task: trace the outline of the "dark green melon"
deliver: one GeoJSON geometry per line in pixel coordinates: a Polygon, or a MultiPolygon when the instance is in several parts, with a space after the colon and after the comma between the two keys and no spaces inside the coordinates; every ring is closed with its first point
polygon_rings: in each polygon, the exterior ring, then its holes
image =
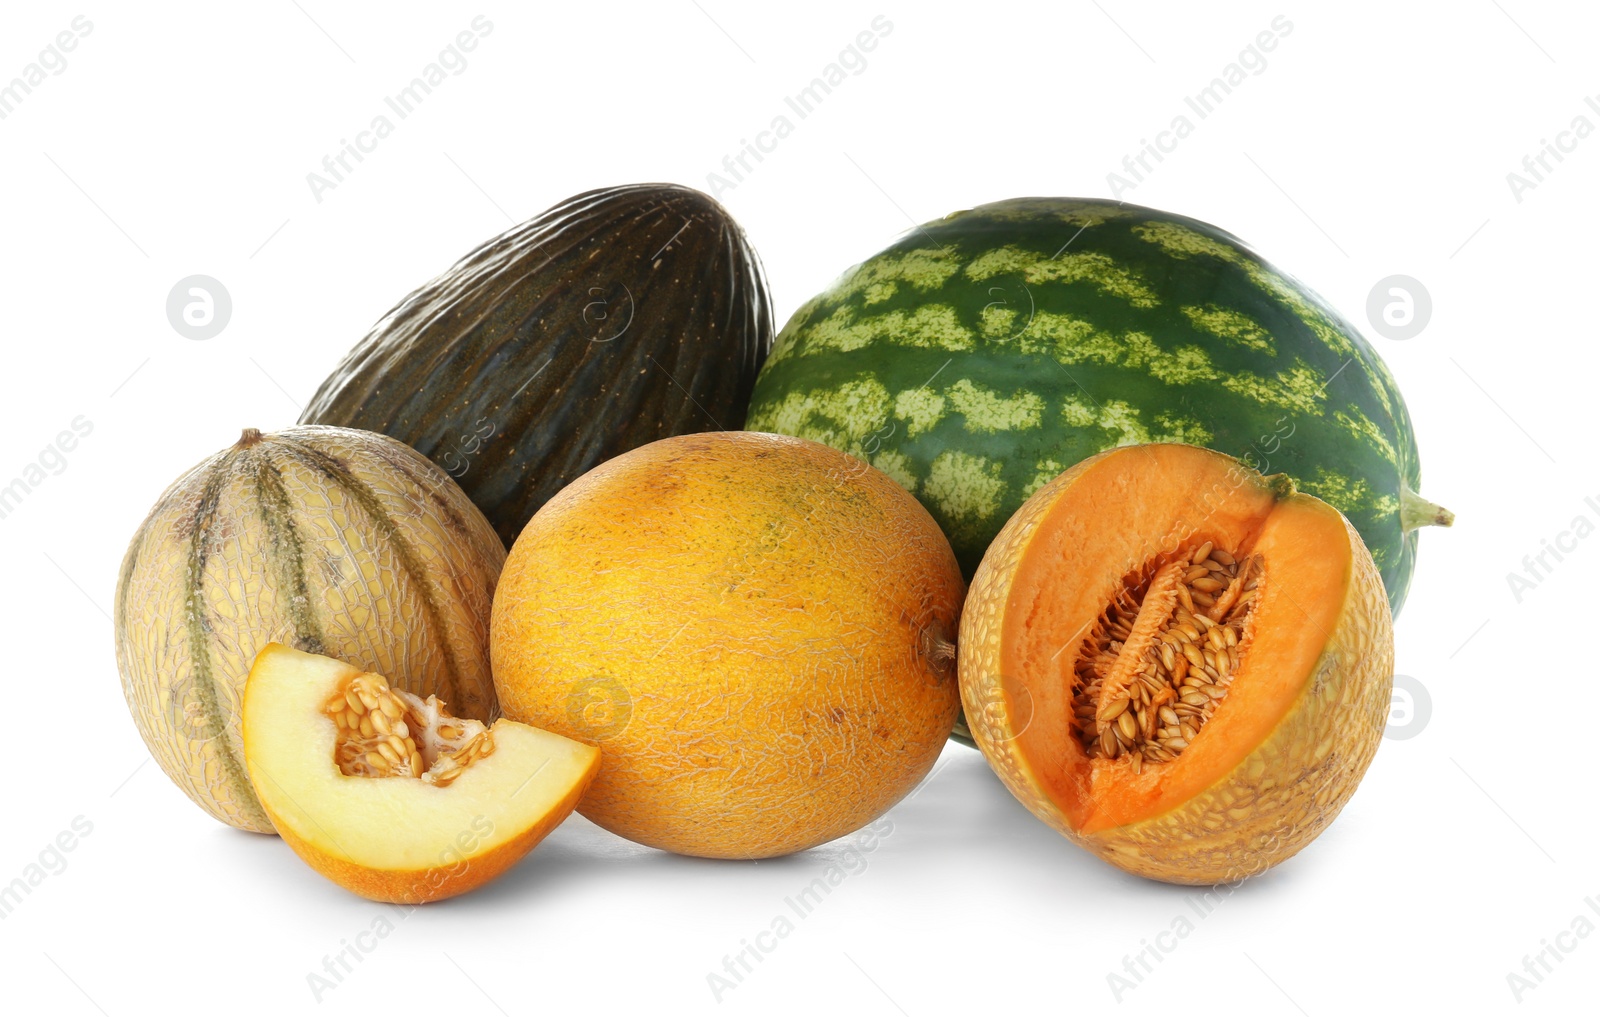
{"type": "Polygon", "coordinates": [[[300,420],[381,432],[413,446],[453,476],[509,546],[538,508],[566,484],[605,460],[665,436],[741,427],[757,372],[773,341],[770,304],[760,263],[740,228],[719,204],[703,193],[678,185],[642,184],[596,190],[577,195],[483,245],[401,301],[353,348],[318,390],[300,420]]]}
{"type": "Polygon", "coordinates": [[[1135,442],[1176,441],[1207,446],[1239,458],[1263,473],[1286,473],[1303,489],[1335,505],[1353,521],[1378,564],[1394,611],[1405,599],[1416,552],[1418,525],[1449,524],[1449,513],[1419,498],[1419,459],[1405,402],[1385,365],[1359,332],[1307,287],[1273,267],[1238,239],[1206,223],[1155,210],[1083,199],[1023,198],[981,206],[926,224],[845,274],[788,321],[757,382],[746,427],[818,440],[869,461],[916,494],[946,531],[969,578],[998,530],[1030,494],[1071,465],[1107,448],[1135,442]]]}

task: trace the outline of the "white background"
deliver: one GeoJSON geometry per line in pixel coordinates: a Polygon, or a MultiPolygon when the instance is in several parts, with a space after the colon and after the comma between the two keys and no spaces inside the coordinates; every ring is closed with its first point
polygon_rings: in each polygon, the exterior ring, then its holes
{"type": "Polygon", "coordinates": [[[19,474],[79,414],[94,430],[0,525],[9,712],[0,883],[10,882],[79,815],[94,829],[0,926],[0,986],[8,1013],[508,1012],[949,1013],[1114,1013],[1593,1012],[1600,981],[1600,935],[1587,937],[1518,1005],[1506,977],[1600,900],[1593,773],[1597,538],[1584,541],[1518,602],[1506,577],[1581,516],[1600,522],[1594,431],[1597,134],[1516,201],[1505,176],[1577,117],[1600,88],[1594,10],[1521,0],[1450,5],[1136,4],[1122,0],[1025,6],[990,1],[940,15],[913,4],[740,6],[729,0],[675,0],[636,9],[590,4],[347,7],[320,0],[253,5],[9,5],[0,20],[0,82],[18,72],[81,12],[94,24],[67,62],[0,122],[4,381],[0,484],[19,474]],[[1076,850],[1013,803],[974,751],[951,746],[924,790],[890,814],[894,832],[719,1005],[706,979],[843,852],[838,845],[759,865],[682,859],[626,844],[575,816],[510,875],[472,896],[411,912],[318,1007],[306,977],[386,910],[323,882],[275,839],[234,832],[206,817],[151,766],[119,693],[108,612],[123,546],[159,492],[183,469],[234,440],[242,426],[287,426],[328,369],[392,302],[488,237],[581,189],[651,179],[699,185],[882,13],[894,28],[853,75],[724,200],[766,262],[779,322],[840,271],[920,220],[1018,194],[1106,196],[1107,177],[1282,13],[1294,27],[1267,61],[1125,198],[1213,222],[1245,238],[1360,323],[1375,280],[1404,272],[1431,291],[1433,320],[1409,342],[1372,337],[1408,395],[1425,466],[1424,493],[1459,513],[1455,529],[1424,533],[1417,579],[1397,630],[1397,669],[1426,687],[1432,718],[1388,740],[1343,816],[1312,847],[1196,918],[1193,891],[1133,879],[1076,850]],[[305,179],[482,12],[494,25],[467,63],[319,203],[305,179]],[[215,276],[232,292],[233,320],[209,342],[179,337],[163,312],[171,285],[194,272],[215,276]],[[1182,915],[1196,926],[1119,1004],[1106,978],[1182,915]]]}

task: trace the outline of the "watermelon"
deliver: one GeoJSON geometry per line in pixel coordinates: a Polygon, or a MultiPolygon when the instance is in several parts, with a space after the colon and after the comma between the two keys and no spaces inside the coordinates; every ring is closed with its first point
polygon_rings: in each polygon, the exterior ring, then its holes
{"type": "Polygon", "coordinates": [[[1168,441],[1206,446],[1237,457],[1261,473],[1286,473],[1298,487],[1340,508],[1360,532],[1382,574],[1392,611],[1399,611],[1412,576],[1419,526],[1450,523],[1451,514],[1421,498],[1418,455],[1408,411],[1394,379],[1372,346],[1326,302],[1231,235],[1206,223],[1162,211],[1089,199],[1021,198],[979,206],[924,225],[846,273],[789,319],[757,379],[745,427],[817,440],[868,461],[915,494],[945,530],[969,579],[1000,527],[1035,490],[1088,456],[1121,444],[1168,441]]]}

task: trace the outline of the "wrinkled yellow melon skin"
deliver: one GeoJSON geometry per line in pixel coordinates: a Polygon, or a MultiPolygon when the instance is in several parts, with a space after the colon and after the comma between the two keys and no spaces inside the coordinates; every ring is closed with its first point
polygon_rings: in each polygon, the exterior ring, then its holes
{"type": "Polygon", "coordinates": [[[1344,521],[1351,544],[1351,569],[1342,606],[1312,678],[1268,738],[1222,778],[1180,806],[1140,822],[1087,834],[1079,833],[1046,791],[1046,782],[1020,751],[1016,736],[1032,718],[1002,691],[999,662],[1008,591],[1030,542],[1060,492],[1102,457],[1097,456],[1076,465],[1036,493],[1010,520],[987,553],[963,608],[958,666],[963,707],[977,745],[1009,791],[1037,817],[1080,846],[1130,873],[1175,884],[1208,885],[1233,882],[1262,873],[1300,851],[1328,826],[1350,798],[1378,748],[1389,714],[1393,675],[1392,619],[1380,574],[1356,530],[1344,521]]]}
{"type": "Polygon", "coordinates": [[[571,484],[541,509],[515,543],[493,608],[492,645],[496,684],[507,717],[604,748],[602,769],[578,811],[611,832],[660,849],[712,858],[765,859],[807,849],[863,827],[910,792],[934,765],[959,712],[948,642],[958,621],[963,585],[952,550],[927,512],[888,476],[841,452],[801,439],[746,431],[664,438],[609,461],[571,484]]]}
{"type": "Polygon", "coordinates": [[[231,826],[257,832],[274,832],[252,789],[244,764],[239,718],[243,686],[257,652],[271,642],[328,655],[390,677],[395,685],[422,696],[436,694],[458,715],[488,721],[498,714],[488,656],[488,611],[506,552],[490,525],[449,476],[411,448],[381,435],[344,428],[304,426],[246,438],[194,467],[165,491],[130,543],[118,580],[114,612],[117,659],[126,701],[148,749],[167,775],[210,815],[231,826]]]}

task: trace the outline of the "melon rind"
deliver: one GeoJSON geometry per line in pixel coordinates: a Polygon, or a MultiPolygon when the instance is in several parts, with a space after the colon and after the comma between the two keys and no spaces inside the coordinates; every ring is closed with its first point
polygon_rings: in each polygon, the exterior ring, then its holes
{"type": "Polygon", "coordinates": [[[1010,585],[1042,523],[1065,488],[1114,450],[1083,461],[1037,492],[1002,529],[977,573],[963,609],[957,664],[963,705],[976,744],[1003,783],[1031,813],[1075,843],[1130,873],[1172,883],[1213,886],[1260,874],[1300,851],[1329,825],[1352,795],[1378,748],[1389,712],[1393,675],[1392,621],[1380,576],[1357,531],[1345,520],[1352,562],[1342,606],[1310,680],[1268,737],[1225,775],[1183,804],[1145,820],[1083,836],[1049,795],[1043,774],[1022,754],[1017,736],[1032,718],[1025,704],[1013,704],[1003,689],[1000,666],[1010,585]]]}
{"type": "Polygon", "coordinates": [[[210,816],[240,829],[271,834],[273,827],[257,801],[243,761],[239,714],[245,679],[258,651],[271,642],[332,656],[390,677],[396,686],[423,697],[436,694],[459,715],[490,722],[498,713],[488,659],[488,615],[505,552],[487,521],[445,472],[405,445],[381,435],[344,428],[303,426],[265,435],[254,432],[190,470],[166,490],[131,540],[119,574],[114,610],[116,652],[125,698],[147,748],[166,774],[210,816]]]}

